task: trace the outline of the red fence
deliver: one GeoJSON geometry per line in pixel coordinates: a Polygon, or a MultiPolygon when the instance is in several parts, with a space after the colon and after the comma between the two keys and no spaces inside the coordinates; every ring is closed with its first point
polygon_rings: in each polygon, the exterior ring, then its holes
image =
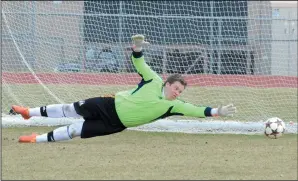
{"type": "MultiPolygon", "coordinates": [[[[206,86],[222,86],[255,87],[286,87],[297,88],[298,81],[298,77],[292,76],[271,76],[249,75],[184,75],[185,78],[189,85],[206,86]]],[[[97,85],[133,85],[138,84],[141,79],[139,75],[134,73],[113,74],[109,73],[104,74],[104,73],[97,74],[85,73],[39,73],[35,75],[39,80],[45,84],[74,84],[97,85]]],[[[23,84],[37,84],[39,83],[35,76],[30,73],[12,73],[2,72],[2,83],[23,84]]],[[[167,76],[162,76],[164,80],[167,76]]]]}

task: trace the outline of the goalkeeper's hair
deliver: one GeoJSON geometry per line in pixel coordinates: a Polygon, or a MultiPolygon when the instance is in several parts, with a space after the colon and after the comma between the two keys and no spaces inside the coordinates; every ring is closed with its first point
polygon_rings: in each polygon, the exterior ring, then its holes
{"type": "Polygon", "coordinates": [[[164,83],[164,87],[165,86],[167,82],[171,84],[172,84],[177,81],[179,82],[185,87],[187,86],[187,82],[185,80],[182,76],[183,75],[177,74],[172,74],[174,75],[170,75],[166,80],[164,83]]]}

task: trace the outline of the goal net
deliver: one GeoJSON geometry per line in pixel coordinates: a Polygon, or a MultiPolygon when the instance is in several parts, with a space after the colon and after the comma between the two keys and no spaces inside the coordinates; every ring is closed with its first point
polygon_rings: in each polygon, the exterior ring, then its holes
{"type": "MultiPolygon", "coordinates": [[[[184,75],[189,85],[181,97],[185,101],[198,105],[215,106],[222,104],[234,103],[239,111],[234,117],[223,120],[248,121],[263,121],[270,117],[279,117],[287,122],[292,121],[297,122],[297,7],[285,9],[273,7],[270,1],[164,1],[102,1],[98,2],[88,1],[2,1],[1,37],[2,67],[2,117],[9,114],[11,105],[15,104],[31,107],[39,107],[44,105],[60,103],[69,103],[92,97],[115,93],[121,90],[133,88],[141,79],[132,65],[130,58],[131,36],[135,34],[144,34],[151,45],[144,53],[146,61],[154,70],[164,78],[173,73],[179,73],[184,75]]],[[[186,119],[182,117],[173,117],[169,119],[186,119]]]]}

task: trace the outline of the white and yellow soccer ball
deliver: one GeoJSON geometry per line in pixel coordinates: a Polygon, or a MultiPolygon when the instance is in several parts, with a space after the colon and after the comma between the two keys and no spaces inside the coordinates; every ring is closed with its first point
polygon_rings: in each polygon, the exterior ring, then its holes
{"type": "Polygon", "coordinates": [[[285,124],[283,120],[277,117],[272,117],[274,118],[269,118],[265,123],[265,129],[264,134],[268,137],[274,139],[276,139],[280,137],[284,134],[285,130],[285,124]]]}

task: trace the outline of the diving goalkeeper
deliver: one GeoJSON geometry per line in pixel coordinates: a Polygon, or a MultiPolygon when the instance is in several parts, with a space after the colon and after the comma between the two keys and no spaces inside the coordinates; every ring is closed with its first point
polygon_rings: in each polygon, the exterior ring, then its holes
{"type": "Polygon", "coordinates": [[[236,112],[236,108],[232,104],[225,106],[219,106],[218,108],[204,107],[199,107],[189,103],[176,99],[186,88],[187,84],[181,75],[175,74],[168,77],[165,82],[146,64],[142,50],[149,43],[144,40],[144,35],[132,35],[133,45],[131,58],[138,73],[142,78],[140,83],[133,89],[116,93],[115,96],[107,97],[99,97],[91,98],[68,104],[56,104],[33,108],[29,108],[13,105],[12,108],[16,113],[21,114],[24,119],[28,119],[34,116],[39,116],[55,118],[68,117],[83,118],[85,122],[79,122],[57,128],[48,133],[38,135],[34,133],[33,134],[19,137],[19,142],[26,143],[31,143],[52,142],[65,140],[69,140],[75,137],[88,138],[112,134],[122,131],[129,127],[133,127],[153,122],[159,119],[174,115],[189,116],[201,118],[213,116],[231,116],[236,112]]]}

